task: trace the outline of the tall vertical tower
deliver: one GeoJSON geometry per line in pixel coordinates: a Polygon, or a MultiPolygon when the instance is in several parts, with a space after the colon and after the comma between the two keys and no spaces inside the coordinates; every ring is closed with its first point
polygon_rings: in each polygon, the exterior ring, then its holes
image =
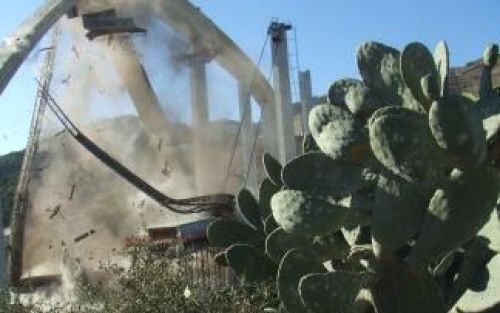
{"type": "Polygon", "coordinates": [[[305,135],[309,133],[308,120],[309,112],[311,108],[312,98],[312,90],[311,75],[309,70],[299,72],[299,79],[301,107],[301,114],[302,134],[305,135]]]}
{"type": "Polygon", "coordinates": [[[267,30],[271,38],[272,63],[273,71],[273,80],[275,93],[276,115],[276,133],[278,140],[278,153],[280,162],[284,164],[296,155],[296,147],[294,134],[291,101],[290,73],[288,49],[287,32],[292,29],[291,25],[277,22],[272,22],[267,30]]]}

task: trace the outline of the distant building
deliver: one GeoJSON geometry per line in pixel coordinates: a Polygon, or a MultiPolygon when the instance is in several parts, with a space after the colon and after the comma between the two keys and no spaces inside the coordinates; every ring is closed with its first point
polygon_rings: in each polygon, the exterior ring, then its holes
{"type": "MultiPolygon", "coordinates": [[[[479,92],[479,88],[482,64],[482,59],[479,59],[469,62],[464,66],[460,67],[454,67],[450,68],[449,83],[449,89],[452,94],[459,94],[465,92],[478,96],[479,92]]],[[[497,64],[493,69],[492,74],[493,87],[498,89],[500,86],[500,65],[497,64]]]]}

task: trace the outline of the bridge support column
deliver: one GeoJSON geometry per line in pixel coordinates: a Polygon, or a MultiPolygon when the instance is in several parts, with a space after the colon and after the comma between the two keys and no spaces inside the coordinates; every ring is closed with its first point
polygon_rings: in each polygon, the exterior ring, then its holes
{"type": "Polygon", "coordinates": [[[239,98],[239,105],[240,117],[242,125],[241,134],[242,141],[241,142],[241,148],[244,179],[247,179],[247,187],[254,192],[257,190],[257,183],[255,157],[255,151],[253,151],[253,145],[256,135],[252,126],[252,111],[249,93],[250,89],[248,85],[240,82],[238,86],[239,98]],[[248,178],[245,178],[247,174],[248,178]]]}
{"type": "Polygon", "coordinates": [[[171,135],[171,127],[170,122],[162,109],[158,99],[151,85],[148,77],[142,65],[132,44],[128,38],[116,37],[113,41],[112,46],[104,45],[109,58],[114,64],[128,92],[137,111],[139,117],[146,129],[153,134],[167,137],[171,135]]]}
{"type": "Polygon", "coordinates": [[[289,68],[288,48],[286,32],[291,29],[291,26],[282,23],[274,22],[269,27],[268,32],[272,39],[271,47],[272,55],[273,72],[276,108],[276,120],[278,143],[279,161],[283,164],[292,159],[296,154],[296,147],[293,123],[293,117],[291,105],[290,75],[289,68]]]}
{"type": "MultiPolygon", "coordinates": [[[[102,44],[109,58],[113,63],[125,86],[137,112],[138,116],[144,127],[150,135],[156,136],[155,143],[160,139],[167,144],[174,144],[177,139],[176,130],[172,125],[168,117],[162,108],[159,99],[154,91],[144,68],[130,39],[126,37],[115,37],[112,42],[112,45],[102,44]]],[[[174,150],[172,157],[170,161],[173,167],[173,171],[185,175],[189,168],[188,162],[174,150]]]]}
{"type": "Polygon", "coordinates": [[[194,167],[196,191],[199,194],[209,191],[209,186],[215,185],[211,181],[213,178],[208,172],[209,165],[205,157],[207,153],[204,153],[205,147],[204,133],[209,121],[208,98],[206,68],[206,62],[198,57],[193,57],[190,64],[190,77],[191,99],[192,128],[193,132],[194,158],[194,167]]]}
{"type": "Polygon", "coordinates": [[[309,70],[299,72],[299,81],[301,104],[301,115],[302,133],[305,137],[309,132],[308,121],[309,112],[311,107],[312,97],[312,90],[311,75],[309,70]]]}

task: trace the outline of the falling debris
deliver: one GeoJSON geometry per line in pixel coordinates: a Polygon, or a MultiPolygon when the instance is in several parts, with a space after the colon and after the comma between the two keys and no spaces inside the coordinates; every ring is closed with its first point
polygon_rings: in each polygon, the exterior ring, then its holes
{"type": "Polygon", "coordinates": [[[163,143],[162,138],[159,139],[158,147],[158,151],[160,152],[162,148],[162,141],[163,143]]]}
{"type": "Polygon", "coordinates": [[[71,200],[69,201],[73,200],[74,195],[76,187],[76,184],[73,184],[71,187],[71,188],[68,200],[71,200]]]}
{"type": "Polygon", "coordinates": [[[95,229],[94,231],[93,229],[85,233],[80,235],[74,239],[74,242],[77,243],[85,239],[91,235],[93,235],[95,233],[95,229]]]}
{"type": "Polygon", "coordinates": [[[101,36],[109,35],[117,33],[144,33],[147,31],[144,29],[136,26],[132,18],[125,18],[117,17],[116,10],[112,9],[94,13],[83,14],[82,16],[83,24],[84,28],[88,30],[86,36],[89,40],[93,40],[95,38],[101,36]]]}
{"type": "Polygon", "coordinates": [[[165,160],[164,168],[163,168],[161,173],[165,176],[168,177],[169,177],[172,171],[169,164],[167,160],[165,160]]]}
{"type": "Polygon", "coordinates": [[[71,78],[71,74],[67,74],[69,75],[67,77],[62,79],[61,82],[62,85],[67,85],[69,82],[71,78]]]}
{"type": "Polygon", "coordinates": [[[54,209],[50,215],[49,218],[51,220],[60,213],[61,207],[61,206],[59,203],[54,209]]]}
{"type": "Polygon", "coordinates": [[[39,52],[41,52],[48,51],[54,49],[54,46],[49,46],[47,47],[41,48],[37,51],[39,52]]]}
{"type": "Polygon", "coordinates": [[[73,44],[71,51],[72,49],[72,51],[75,55],[78,60],[80,58],[78,50],[76,46],[74,45],[73,44]]]}
{"type": "Polygon", "coordinates": [[[67,132],[65,129],[63,130],[62,130],[58,132],[53,136],[57,137],[60,136],[67,132]]]}

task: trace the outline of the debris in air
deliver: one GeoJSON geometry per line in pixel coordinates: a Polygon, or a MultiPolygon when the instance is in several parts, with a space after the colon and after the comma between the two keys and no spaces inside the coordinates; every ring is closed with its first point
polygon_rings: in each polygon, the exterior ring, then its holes
{"type": "Polygon", "coordinates": [[[75,192],[76,188],[76,184],[73,184],[71,187],[71,188],[68,200],[72,201],[71,200],[73,199],[75,192]]]}
{"type": "Polygon", "coordinates": [[[59,214],[61,209],[61,205],[59,203],[54,209],[50,215],[49,218],[51,220],[59,214]]]}
{"type": "Polygon", "coordinates": [[[116,10],[112,9],[99,12],[84,14],[82,14],[83,24],[84,28],[88,31],[86,35],[89,40],[92,40],[97,37],[119,33],[146,33],[145,29],[136,26],[132,18],[117,17],[116,10]]]}
{"type": "Polygon", "coordinates": [[[161,172],[164,176],[169,177],[172,171],[167,160],[165,160],[164,168],[163,168],[161,172]]]}
{"type": "Polygon", "coordinates": [[[162,145],[162,138],[159,139],[158,147],[158,151],[161,151],[162,145]]]}
{"type": "Polygon", "coordinates": [[[85,239],[91,235],[93,235],[95,233],[95,229],[94,231],[93,229],[85,233],[80,235],[74,239],[74,242],[77,243],[85,239]]]}

